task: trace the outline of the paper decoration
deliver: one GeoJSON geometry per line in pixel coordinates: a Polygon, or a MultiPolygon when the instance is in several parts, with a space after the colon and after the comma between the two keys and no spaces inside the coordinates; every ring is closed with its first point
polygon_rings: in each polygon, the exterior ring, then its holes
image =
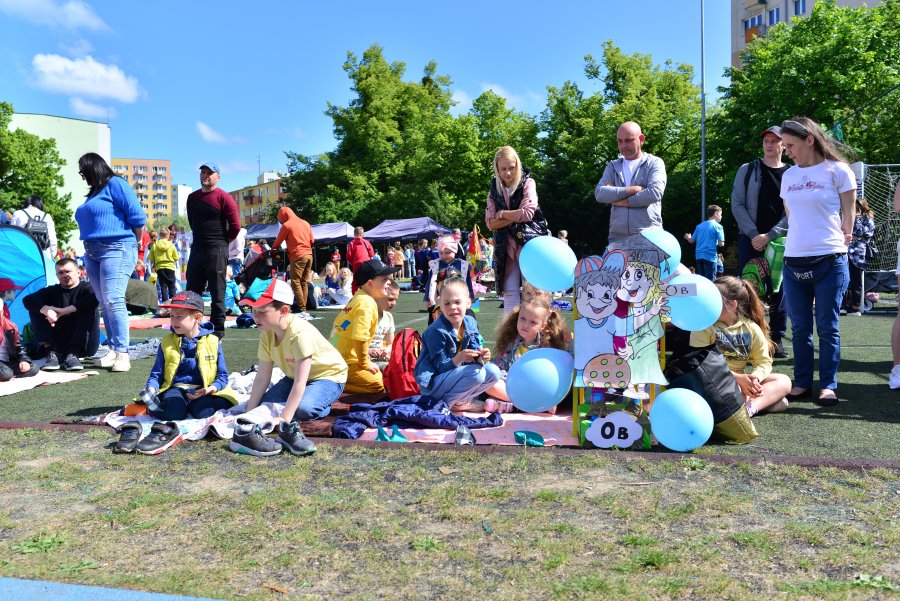
{"type": "Polygon", "coordinates": [[[623,411],[617,411],[604,417],[594,420],[585,433],[585,438],[599,448],[610,448],[614,446],[621,448],[626,448],[642,438],[643,428],[635,421],[634,417],[623,411]]]}

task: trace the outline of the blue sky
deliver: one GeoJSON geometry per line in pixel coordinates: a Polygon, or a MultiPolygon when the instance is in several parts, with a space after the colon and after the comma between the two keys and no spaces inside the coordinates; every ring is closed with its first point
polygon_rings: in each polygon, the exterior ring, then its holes
{"type": "MultiPolygon", "coordinates": [[[[459,112],[486,89],[492,89],[518,109],[535,114],[543,110],[548,85],[558,86],[570,79],[587,91],[595,89],[583,77],[583,55],[601,56],[601,43],[609,38],[626,52],[651,54],[658,65],[669,59],[694,65],[696,84],[700,84],[700,0],[640,0],[633,2],[522,1],[508,4],[464,0],[436,3],[393,1],[377,3],[348,0],[341,2],[202,2],[161,0],[145,3],[67,0],[0,0],[0,100],[11,102],[18,112],[44,113],[110,122],[113,156],[172,160],[173,182],[198,187],[197,168],[202,161],[217,161],[223,169],[221,185],[230,191],[255,183],[258,156],[262,170],[285,170],[284,150],[313,154],[333,149],[332,122],[324,114],[327,101],[345,106],[350,98],[349,80],[342,69],[348,50],[359,55],[374,42],[382,46],[387,60],[406,62],[408,79],[418,79],[426,62],[436,60],[439,73],[451,76],[459,112]]],[[[708,0],[705,4],[707,93],[713,96],[730,61],[730,1],[708,0]]]]}

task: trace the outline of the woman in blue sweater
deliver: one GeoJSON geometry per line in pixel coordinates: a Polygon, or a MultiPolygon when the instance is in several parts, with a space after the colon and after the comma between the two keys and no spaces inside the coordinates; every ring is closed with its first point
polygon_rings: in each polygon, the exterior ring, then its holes
{"type": "Polygon", "coordinates": [[[116,176],[103,158],[95,153],[88,153],[79,158],[79,173],[90,187],[86,201],[75,210],[75,217],[85,249],[84,261],[88,277],[99,301],[110,350],[107,355],[97,360],[95,364],[115,372],[126,372],[131,368],[128,354],[129,338],[129,325],[125,299],[126,286],[137,260],[138,248],[146,221],[146,216],[131,186],[121,178],[116,176]]]}

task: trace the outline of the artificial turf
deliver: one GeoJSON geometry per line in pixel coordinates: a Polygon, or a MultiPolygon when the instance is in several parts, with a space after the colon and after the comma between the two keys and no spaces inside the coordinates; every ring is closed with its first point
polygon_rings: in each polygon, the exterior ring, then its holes
{"type": "MultiPolygon", "coordinates": [[[[710,443],[699,450],[705,453],[745,456],[793,456],[841,459],[900,460],[900,392],[888,389],[887,376],[891,368],[890,333],[897,305],[882,305],[863,317],[841,317],[842,353],[838,393],[843,402],[833,408],[820,408],[810,402],[794,402],[785,414],[757,416],[754,420],[760,436],[749,445],[737,446],[710,443]]],[[[0,422],[48,422],[53,419],[72,419],[100,414],[120,407],[131,399],[144,387],[153,359],[133,360],[131,372],[118,374],[100,370],[98,375],[67,384],[42,387],[0,398],[0,422]]],[[[254,329],[228,329],[223,344],[229,371],[244,370],[256,361],[258,331],[254,329]]],[[[393,311],[397,328],[410,327],[423,331],[427,324],[420,294],[404,293],[393,311]]],[[[481,332],[489,345],[493,343],[494,331],[503,312],[495,296],[481,300],[478,319],[481,332]]],[[[321,310],[313,313],[313,325],[327,337],[336,311],[321,310]]],[[[165,330],[132,331],[132,342],[164,335],[165,330]]],[[[792,376],[791,359],[782,359],[775,362],[776,371],[792,376]]]]}

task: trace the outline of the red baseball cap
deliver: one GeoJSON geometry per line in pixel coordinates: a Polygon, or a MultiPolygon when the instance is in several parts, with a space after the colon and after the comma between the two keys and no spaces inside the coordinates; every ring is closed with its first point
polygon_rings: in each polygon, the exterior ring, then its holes
{"type": "Polygon", "coordinates": [[[24,288],[15,284],[11,279],[7,278],[0,278],[0,292],[4,292],[12,290],[21,290],[24,288]]]}

